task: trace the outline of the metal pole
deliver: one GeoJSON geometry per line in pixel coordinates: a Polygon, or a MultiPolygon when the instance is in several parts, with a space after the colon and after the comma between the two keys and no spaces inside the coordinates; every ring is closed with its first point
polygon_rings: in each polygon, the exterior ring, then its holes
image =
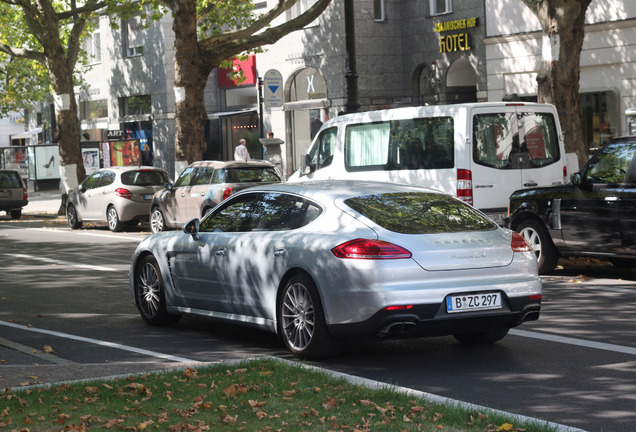
{"type": "Polygon", "coordinates": [[[358,79],[356,63],[355,42],[355,26],[353,0],[344,0],[344,7],[345,28],[346,48],[346,76],[347,92],[346,113],[354,113],[359,111],[360,105],[358,98],[358,79]]]}

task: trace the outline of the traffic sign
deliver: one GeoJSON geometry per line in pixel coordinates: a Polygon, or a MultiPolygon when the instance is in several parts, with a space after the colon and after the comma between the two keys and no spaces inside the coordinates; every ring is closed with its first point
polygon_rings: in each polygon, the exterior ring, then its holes
{"type": "Polygon", "coordinates": [[[283,78],[281,73],[274,69],[270,69],[265,74],[263,78],[264,93],[264,102],[266,107],[283,107],[283,78]]]}

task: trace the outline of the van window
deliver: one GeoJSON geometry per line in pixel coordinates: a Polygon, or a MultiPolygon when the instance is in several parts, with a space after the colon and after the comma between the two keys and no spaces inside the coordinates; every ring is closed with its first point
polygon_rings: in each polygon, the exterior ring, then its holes
{"type": "Polygon", "coordinates": [[[550,114],[544,113],[521,112],[513,113],[478,114],[473,117],[473,161],[479,164],[498,169],[528,169],[537,168],[552,164],[560,159],[557,130],[554,117],[550,114]]]}
{"type": "Polygon", "coordinates": [[[317,140],[318,144],[311,148],[309,155],[311,165],[318,169],[328,166],[332,163],[333,155],[337,142],[337,131],[339,130],[336,127],[323,130],[317,140]]]}
{"type": "Polygon", "coordinates": [[[350,125],[346,128],[344,149],[345,157],[345,168],[349,171],[378,170],[431,169],[454,168],[454,129],[452,117],[430,117],[425,118],[397,120],[391,121],[350,125]]]}

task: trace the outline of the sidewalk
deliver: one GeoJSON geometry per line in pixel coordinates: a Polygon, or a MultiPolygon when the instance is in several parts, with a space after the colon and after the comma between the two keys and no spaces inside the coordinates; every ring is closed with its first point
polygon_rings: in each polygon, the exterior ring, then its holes
{"type": "Polygon", "coordinates": [[[33,188],[33,183],[29,181],[28,188],[28,205],[22,209],[22,215],[41,216],[45,215],[58,217],[56,216],[61,205],[61,192],[57,189],[35,191],[33,188]]]}

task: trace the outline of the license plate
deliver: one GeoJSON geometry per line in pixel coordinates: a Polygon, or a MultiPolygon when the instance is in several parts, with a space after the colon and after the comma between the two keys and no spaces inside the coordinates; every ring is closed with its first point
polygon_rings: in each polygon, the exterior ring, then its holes
{"type": "Polygon", "coordinates": [[[143,197],[144,200],[151,200],[153,196],[153,194],[144,194],[143,197]]]}
{"type": "Polygon", "coordinates": [[[2,198],[6,198],[11,196],[11,192],[7,190],[4,190],[0,191],[0,197],[2,198]]]}
{"type": "Polygon", "coordinates": [[[491,293],[469,294],[453,296],[447,297],[446,304],[448,313],[466,312],[470,311],[496,309],[502,308],[501,298],[501,294],[497,292],[498,293],[491,293]]]}

